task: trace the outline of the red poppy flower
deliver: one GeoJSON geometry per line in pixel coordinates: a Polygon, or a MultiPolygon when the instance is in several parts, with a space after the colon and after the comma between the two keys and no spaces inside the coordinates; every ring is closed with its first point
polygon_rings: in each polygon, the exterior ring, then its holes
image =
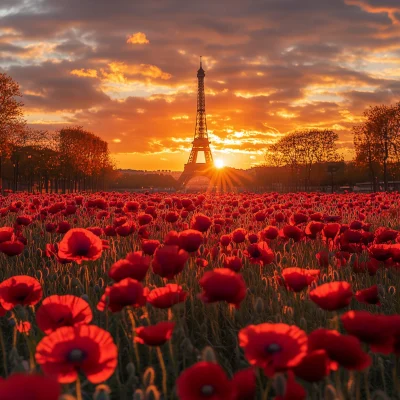
{"type": "Polygon", "coordinates": [[[309,293],[310,299],[323,309],[331,311],[340,309],[345,307],[349,304],[351,300],[353,295],[351,287],[349,283],[342,281],[338,282],[333,282],[324,284],[319,286],[313,290],[309,293]]]}
{"type": "Polygon", "coordinates": [[[232,241],[237,244],[242,243],[244,242],[246,238],[247,232],[245,229],[241,228],[237,228],[231,233],[232,241]]]}
{"type": "Polygon", "coordinates": [[[140,226],[146,225],[152,222],[153,220],[153,216],[149,214],[140,214],[138,218],[138,222],[140,226]]]}
{"type": "Polygon", "coordinates": [[[373,245],[368,248],[368,252],[371,258],[375,259],[379,261],[385,261],[391,257],[391,246],[386,244],[375,244],[377,245],[373,245]]]}
{"type": "Polygon", "coordinates": [[[375,232],[375,242],[378,244],[389,242],[390,242],[396,239],[399,233],[398,231],[389,228],[383,227],[379,227],[375,232]]]}
{"type": "Polygon", "coordinates": [[[134,224],[130,222],[127,222],[115,228],[115,230],[116,234],[122,237],[126,237],[130,235],[134,232],[136,228],[134,224]]]}
{"type": "Polygon", "coordinates": [[[135,329],[136,335],[134,341],[143,344],[150,346],[160,346],[167,342],[172,336],[175,325],[175,322],[159,322],[156,324],[151,326],[141,327],[135,329]]]}
{"type": "Polygon", "coordinates": [[[251,263],[258,264],[265,266],[273,262],[275,258],[275,255],[266,242],[257,242],[259,243],[250,244],[244,254],[249,258],[251,263]]]}
{"type": "Polygon", "coordinates": [[[55,378],[35,374],[29,375],[28,374],[14,373],[4,380],[0,378],[0,398],[3,400],[58,400],[61,393],[61,387],[55,378]]]}
{"type": "Polygon", "coordinates": [[[71,226],[69,222],[67,221],[60,221],[57,228],[57,233],[64,234],[68,232],[71,228],[71,226]]]}
{"type": "Polygon", "coordinates": [[[296,367],[293,368],[293,371],[297,377],[309,382],[317,382],[321,380],[325,377],[330,374],[330,361],[328,356],[325,350],[314,350],[307,354],[296,367]]]}
{"type": "Polygon", "coordinates": [[[24,275],[20,275],[18,276],[14,276],[0,283],[0,305],[6,310],[11,310],[17,305],[28,305],[32,306],[38,303],[42,297],[42,288],[39,282],[35,278],[24,275]]]}
{"type": "Polygon", "coordinates": [[[239,274],[237,274],[229,269],[221,268],[206,272],[200,280],[199,283],[203,290],[203,292],[197,296],[205,303],[211,303],[221,301],[225,301],[235,306],[235,308],[239,308],[241,303],[246,295],[246,286],[243,277],[239,274]]]}
{"type": "Polygon", "coordinates": [[[37,346],[35,355],[36,361],[41,367],[45,374],[53,376],[61,383],[70,383],[76,381],[79,371],[83,372],[91,383],[97,384],[105,381],[113,374],[117,364],[118,351],[110,333],[94,325],[82,325],[75,327],[62,327],[58,329],[42,339],[37,346]]]}
{"type": "Polygon", "coordinates": [[[165,217],[165,220],[170,223],[174,223],[178,220],[180,216],[177,212],[173,211],[171,211],[167,213],[165,217]]]}
{"type": "Polygon", "coordinates": [[[185,250],[181,249],[177,246],[173,245],[165,245],[162,247],[158,247],[154,254],[152,265],[153,272],[158,275],[164,278],[169,279],[173,279],[175,275],[179,274],[183,270],[188,259],[189,255],[185,250]]]}
{"type": "Polygon", "coordinates": [[[245,357],[251,365],[263,368],[267,376],[273,376],[275,372],[284,371],[299,364],[307,352],[307,334],[296,326],[279,323],[275,324],[267,323],[256,325],[250,325],[239,331],[239,344],[244,350],[245,357]]]}
{"type": "Polygon", "coordinates": [[[217,363],[201,361],[183,371],[177,380],[177,393],[180,400],[234,400],[234,386],[229,380],[222,368],[217,363]]]}
{"type": "Polygon", "coordinates": [[[68,231],[58,245],[58,256],[62,259],[67,259],[76,261],[79,265],[83,260],[96,260],[101,257],[103,249],[103,244],[100,238],[88,230],[81,228],[75,228],[68,231]]]}
{"type": "Polygon", "coordinates": [[[242,267],[242,259],[236,256],[231,256],[233,257],[226,257],[224,260],[224,268],[227,268],[235,272],[239,272],[242,267]]]}
{"type": "Polygon", "coordinates": [[[350,370],[362,370],[368,367],[371,363],[371,357],[363,351],[359,339],[353,336],[343,335],[336,331],[321,328],[312,332],[309,336],[309,351],[311,352],[315,350],[324,350],[327,352],[328,356],[331,361],[330,365],[330,369],[337,370],[339,365],[350,370]]]}
{"type": "Polygon", "coordinates": [[[282,275],[284,280],[287,287],[296,292],[299,292],[308,286],[320,276],[320,270],[309,270],[296,267],[286,268],[282,270],[282,275]]]}
{"type": "Polygon", "coordinates": [[[0,243],[4,242],[11,241],[13,236],[14,230],[14,228],[10,227],[1,227],[0,230],[0,243]]]}
{"type": "Polygon", "coordinates": [[[280,233],[280,236],[287,239],[293,239],[293,241],[297,242],[301,240],[304,236],[304,232],[299,228],[297,226],[287,225],[285,226],[284,226],[280,233]]]}
{"type": "Polygon", "coordinates": [[[227,247],[231,242],[231,236],[229,235],[222,235],[220,238],[220,242],[222,246],[227,247]]]}
{"type": "Polygon", "coordinates": [[[131,278],[126,278],[110,286],[107,287],[97,306],[98,311],[103,311],[107,308],[112,312],[120,312],[125,306],[138,307],[145,305],[146,301],[146,292],[140,282],[131,278]]]}
{"type": "Polygon", "coordinates": [[[0,253],[4,253],[8,256],[15,256],[21,254],[24,249],[24,244],[19,240],[12,240],[10,241],[5,241],[0,243],[0,253]]]}
{"type": "Polygon", "coordinates": [[[190,253],[193,252],[197,251],[200,246],[203,242],[203,237],[202,233],[196,230],[191,229],[187,229],[179,233],[179,247],[190,253]]]}
{"type": "Polygon", "coordinates": [[[341,225],[337,223],[328,223],[323,229],[323,234],[326,239],[333,239],[338,235],[340,231],[341,225]]]}
{"type": "Polygon", "coordinates": [[[322,250],[316,254],[316,257],[318,261],[319,266],[327,268],[329,265],[329,252],[324,250],[322,250]]]}
{"type": "Polygon", "coordinates": [[[321,222],[318,222],[312,221],[306,226],[305,230],[305,234],[309,237],[313,239],[315,239],[316,238],[318,233],[319,233],[323,230],[324,226],[325,225],[321,222]]]}
{"type": "Polygon", "coordinates": [[[371,313],[364,311],[349,311],[341,316],[341,320],[343,324],[344,329],[350,334],[357,337],[362,341],[369,344],[371,346],[371,350],[385,354],[391,353],[393,349],[393,343],[394,339],[393,332],[394,325],[391,316],[371,314],[371,313]]]}
{"type": "Polygon", "coordinates": [[[203,214],[200,213],[193,216],[191,222],[191,229],[196,230],[201,232],[205,232],[209,229],[212,224],[212,219],[207,216],[203,214]]]}
{"type": "Polygon", "coordinates": [[[167,245],[174,245],[179,246],[179,236],[178,232],[174,231],[169,231],[171,232],[168,232],[164,239],[164,244],[167,245]]]}
{"type": "Polygon", "coordinates": [[[256,395],[256,377],[255,372],[253,368],[247,368],[236,372],[233,376],[232,381],[231,381],[234,387],[234,393],[235,391],[234,400],[254,400],[256,395]]]}
{"type": "Polygon", "coordinates": [[[140,281],[144,280],[145,277],[150,266],[151,260],[149,256],[144,256],[142,251],[132,252],[127,254],[126,258],[118,261],[114,263],[108,273],[109,277],[115,281],[118,282],[126,278],[131,278],[140,281]]]}
{"type": "Polygon", "coordinates": [[[153,307],[160,308],[169,308],[178,303],[185,301],[188,293],[182,289],[182,287],[176,284],[167,284],[166,286],[154,289],[148,294],[147,298],[147,302],[151,304],[153,307]]]}
{"type": "Polygon", "coordinates": [[[279,234],[279,230],[275,227],[273,226],[269,226],[265,228],[260,232],[260,236],[262,240],[267,240],[265,239],[273,240],[277,238],[279,234]]]}
{"type": "Polygon", "coordinates": [[[355,295],[356,299],[360,302],[366,304],[370,304],[381,305],[379,297],[378,289],[377,285],[374,285],[369,288],[362,290],[357,291],[355,295]]]}
{"type": "Polygon", "coordinates": [[[48,334],[63,326],[76,326],[89,323],[92,321],[93,315],[89,305],[86,301],[81,298],[71,295],[57,296],[59,295],[53,295],[44,299],[41,305],[36,312],[36,321],[39,328],[46,334],[48,334]]]}
{"type": "Polygon", "coordinates": [[[156,249],[160,246],[160,242],[157,240],[142,240],[142,249],[144,254],[149,255],[153,255],[156,249]]]}
{"type": "Polygon", "coordinates": [[[283,395],[279,395],[274,398],[274,400],[304,400],[306,397],[306,392],[304,388],[298,383],[296,381],[294,375],[292,371],[288,371],[287,378],[285,388],[285,392],[283,395]]]}

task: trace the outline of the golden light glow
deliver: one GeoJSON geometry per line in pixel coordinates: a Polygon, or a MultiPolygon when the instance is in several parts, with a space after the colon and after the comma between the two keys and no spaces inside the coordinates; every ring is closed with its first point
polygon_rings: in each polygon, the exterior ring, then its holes
{"type": "Polygon", "coordinates": [[[215,167],[219,169],[223,168],[224,166],[224,161],[221,159],[216,159],[214,163],[215,167]]]}
{"type": "Polygon", "coordinates": [[[127,43],[132,44],[146,44],[150,43],[145,34],[141,32],[137,32],[128,37],[127,42],[127,43]]]}

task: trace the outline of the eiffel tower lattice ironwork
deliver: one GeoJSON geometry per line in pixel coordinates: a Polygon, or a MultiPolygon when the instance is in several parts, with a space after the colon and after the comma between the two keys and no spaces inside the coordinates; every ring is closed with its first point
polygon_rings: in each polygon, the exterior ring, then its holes
{"type": "Polygon", "coordinates": [[[192,143],[192,147],[187,164],[185,164],[183,172],[179,179],[178,184],[180,187],[184,187],[188,182],[191,179],[196,176],[206,176],[211,177],[215,170],[212,153],[210,147],[210,142],[208,138],[206,115],[204,84],[205,72],[202,66],[202,60],[200,56],[200,67],[197,73],[198,82],[197,105],[196,125],[194,139],[192,143]],[[202,151],[204,154],[205,163],[197,163],[198,155],[202,151]]]}

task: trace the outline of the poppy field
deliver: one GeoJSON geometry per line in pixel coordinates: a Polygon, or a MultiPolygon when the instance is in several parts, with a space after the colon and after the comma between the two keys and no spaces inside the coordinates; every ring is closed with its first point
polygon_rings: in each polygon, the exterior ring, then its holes
{"type": "Polygon", "coordinates": [[[76,194],[47,194],[9,193],[0,199],[0,400],[164,399],[199,400],[396,399],[400,392],[400,195],[396,193],[355,194],[288,193],[186,194],[97,192],[76,194]]]}

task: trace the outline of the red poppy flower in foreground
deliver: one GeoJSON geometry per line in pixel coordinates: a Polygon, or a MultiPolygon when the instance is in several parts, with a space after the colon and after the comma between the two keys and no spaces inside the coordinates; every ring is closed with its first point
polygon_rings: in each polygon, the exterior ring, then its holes
{"type": "Polygon", "coordinates": [[[342,281],[337,282],[333,282],[324,284],[319,286],[309,293],[310,299],[323,309],[331,311],[340,309],[346,307],[350,302],[353,296],[351,286],[349,283],[342,281]]]}
{"type": "Polygon", "coordinates": [[[299,364],[307,352],[307,336],[305,332],[296,326],[279,323],[275,324],[267,323],[256,325],[250,325],[239,331],[239,345],[244,349],[245,357],[251,365],[263,368],[266,376],[273,376],[275,372],[284,371],[299,364]]]}
{"type": "Polygon", "coordinates": [[[8,256],[15,256],[21,254],[23,251],[25,246],[24,245],[20,240],[13,240],[9,241],[5,241],[0,243],[0,253],[4,253],[8,256]]]}
{"type": "Polygon", "coordinates": [[[239,308],[242,301],[246,295],[246,286],[243,277],[239,274],[237,274],[229,269],[221,268],[206,272],[200,280],[199,283],[203,290],[203,292],[197,296],[205,303],[211,303],[221,301],[225,301],[233,305],[237,308],[239,308]]]}
{"type": "Polygon", "coordinates": [[[175,322],[160,322],[152,326],[140,327],[135,329],[136,335],[134,341],[143,344],[150,346],[160,346],[169,340],[172,336],[175,325],[175,322]]]}
{"type": "Polygon", "coordinates": [[[151,260],[150,256],[145,256],[142,251],[137,251],[135,252],[128,253],[125,259],[121,259],[114,263],[108,273],[109,277],[115,281],[118,282],[126,278],[131,278],[140,281],[144,280],[145,277],[150,266],[151,260]]]}
{"type": "Polygon", "coordinates": [[[117,361],[118,351],[110,333],[94,325],[82,325],[77,327],[62,327],[42,339],[36,347],[36,361],[41,367],[45,374],[55,376],[60,383],[70,383],[76,380],[80,371],[84,373],[89,381],[95,384],[103,382],[109,378],[113,373],[117,365],[117,361]]]}
{"type": "Polygon", "coordinates": [[[141,283],[138,281],[131,278],[125,278],[119,282],[107,287],[97,306],[98,311],[104,311],[107,307],[112,312],[120,312],[125,306],[140,307],[146,304],[146,293],[141,283]]]}
{"type": "Polygon", "coordinates": [[[309,336],[309,351],[311,352],[315,350],[325,350],[330,360],[330,369],[337,370],[339,365],[349,370],[362,370],[371,365],[371,357],[363,351],[359,339],[353,336],[346,335],[342,335],[335,330],[330,330],[321,328],[312,332],[309,336]]]}
{"type": "Polygon", "coordinates": [[[235,400],[254,400],[256,395],[256,377],[255,372],[253,368],[247,368],[236,372],[233,376],[232,381],[231,381],[234,387],[235,392],[234,397],[235,400]]]}
{"type": "Polygon", "coordinates": [[[286,268],[282,270],[282,275],[284,280],[287,287],[296,292],[299,292],[309,285],[319,277],[320,270],[309,270],[296,267],[286,268]]]}
{"type": "Polygon", "coordinates": [[[223,369],[217,363],[201,361],[183,371],[177,380],[177,393],[180,400],[234,400],[234,385],[230,382],[223,369]]]}
{"type": "Polygon", "coordinates": [[[148,294],[147,298],[147,302],[150,303],[153,307],[160,308],[169,308],[178,303],[185,301],[187,296],[187,292],[182,289],[182,287],[176,284],[167,284],[166,286],[154,289],[148,294]]]}
{"type": "Polygon", "coordinates": [[[38,280],[32,277],[24,275],[18,275],[5,280],[0,285],[0,305],[6,310],[10,310],[17,305],[34,305],[38,303],[42,297],[42,288],[38,280]]]}
{"type": "Polygon", "coordinates": [[[5,380],[0,379],[0,400],[58,400],[61,393],[61,387],[55,378],[34,374],[36,375],[32,375],[16,373],[11,375],[5,380]]]}
{"type": "Polygon", "coordinates": [[[154,258],[152,264],[152,268],[154,273],[164,278],[169,279],[173,279],[175,275],[179,274],[183,270],[189,255],[185,250],[181,249],[177,246],[173,245],[163,245],[165,246],[157,248],[154,254],[154,258]]]}
{"type": "Polygon", "coordinates": [[[362,290],[356,292],[355,296],[358,301],[365,304],[370,304],[381,305],[379,297],[378,289],[377,285],[374,285],[369,288],[362,290]]]}
{"type": "Polygon", "coordinates": [[[103,244],[100,238],[86,229],[80,228],[76,228],[68,231],[58,245],[58,254],[59,258],[73,260],[79,264],[85,260],[96,260],[100,258],[103,250],[103,244]]]}
{"type": "Polygon", "coordinates": [[[79,297],[71,295],[57,296],[59,295],[53,295],[44,299],[41,305],[36,312],[36,321],[39,328],[46,334],[48,334],[57,329],[64,326],[76,326],[89,323],[92,321],[93,315],[89,305],[86,301],[79,297]]]}
{"type": "Polygon", "coordinates": [[[341,316],[341,320],[343,324],[344,329],[350,334],[357,337],[362,341],[369,344],[372,351],[388,354],[392,352],[394,339],[394,323],[393,316],[374,314],[364,311],[349,311],[341,316]]]}
{"type": "Polygon", "coordinates": [[[0,230],[0,243],[8,241],[11,241],[14,233],[14,228],[10,227],[1,227],[0,230]]]}
{"type": "Polygon", "coordinates": [[[330,374],[330,360],[325,350],[321,349],[312,351],[305,356],[297,366],[292,369],[295,375],[303,380],[310,382],[317,382],[321,380],[325,377],[330,374]]]}

